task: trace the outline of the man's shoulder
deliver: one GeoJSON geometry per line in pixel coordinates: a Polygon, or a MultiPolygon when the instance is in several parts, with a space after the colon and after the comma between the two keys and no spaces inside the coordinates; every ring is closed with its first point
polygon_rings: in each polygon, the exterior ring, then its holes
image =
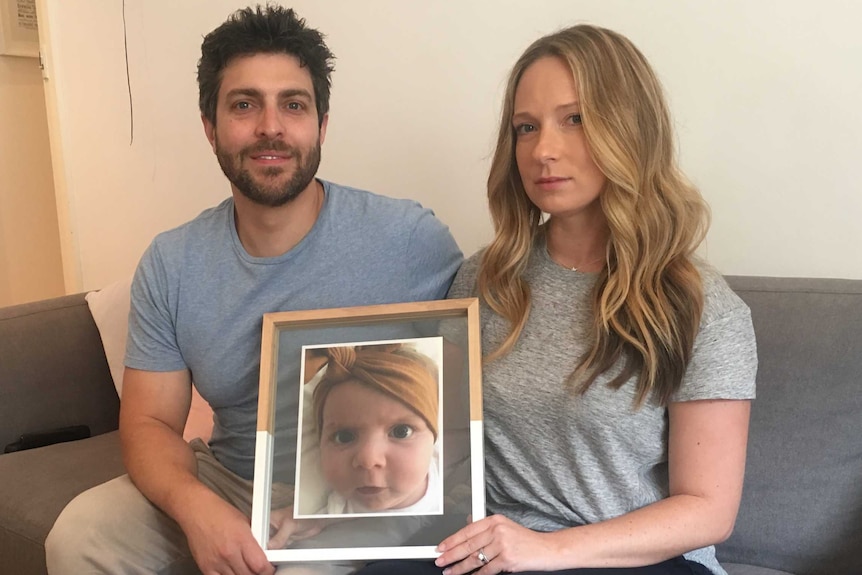
{"type": "Polygon", "coordinates": [[[361,213],[365,216],[386,218],[410,216],[417,217],[425,213],[432,213],[428,209],[423,207],[420,203],[412,199],[396,198],[358,188],[321,180],[332,202],[334,210],[349,210],[353,213],[361,213]]]}
{"type": "Polygon", "coordinates": [[[158,233],[153,240],[153,244],[166,247],[181,245],[192,241],[201,240],[206,241],[210,240],[213,233],[217,231],[223,231],[225,221],[230,219],[230,215],[233,204],[231,198],[227,198],[217,205],[204,210],[194,218],[168,230],[158,233]]]}

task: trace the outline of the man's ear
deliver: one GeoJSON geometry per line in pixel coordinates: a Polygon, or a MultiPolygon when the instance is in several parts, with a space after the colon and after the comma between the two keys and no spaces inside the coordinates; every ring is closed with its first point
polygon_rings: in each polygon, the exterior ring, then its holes
{"type": "Polygon", "coordinates": [[[206,136],[214,152],[215,152],[216,148],[216,142],[215,125],[211,122],[202,114],[201,118],[206,136]]]}
{"type": "Polygon", "coordinates": [[[326,133],[326,129],[328,124],[328,113],[323,115],[323,119],[320,125],[319,134],[319,139],[321,146],[324,142],[326,133]]]}

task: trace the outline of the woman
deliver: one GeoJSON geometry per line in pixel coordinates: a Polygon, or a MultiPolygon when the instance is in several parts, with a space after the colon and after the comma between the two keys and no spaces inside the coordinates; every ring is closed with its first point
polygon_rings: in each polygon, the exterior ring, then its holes
{"type": "MultiPolygon", "coordinates": [[[[515,64],[506,91],[500,133],[487,187],[495,229],[494,242],[462,265],[449,297],[480,296],[482,307],[482,347],[489,354],[483,371],[487,508],[489,515],[440,542],[436,571],[446,574],[551,571],[571,573],[681,574],[724,575],[711,547],[731,534],[741,495],[750,404],[753,397],[756,353],[749,311],[714,270],[696,260],[693,253],[706,231],[708,214],[700,195],[677,170],[671,124],[658,80],[641,53],[621,34],[582,24],[536,40],[515,64]]],[[[373,564],[366,572],[398,572],[397,564],[373,564]]],[[[428,563],[411,572],[435,572],[428,563]]]]}

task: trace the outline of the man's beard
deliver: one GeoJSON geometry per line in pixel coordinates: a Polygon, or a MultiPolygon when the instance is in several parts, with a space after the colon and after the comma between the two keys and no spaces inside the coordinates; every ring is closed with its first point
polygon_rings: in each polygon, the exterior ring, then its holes
{"type": "MultiPolygon", "coordinates": [[[[219,164],[228,180],[248,199],[258,204],[271,207],[279,207],[295,199],[312,181],[318,169],[321,158],[321,147],[319,137],[316,144],[308,149],[305,155],[302,150],[289,146],[281,140],[261,142],[243,149],[237,155],[232,155],[220,147],[216,140],[216,153],[219,164]],[[285,152],[291,155],[296,164],[296,168],[289,180],[280,185],[269,185],[254,180],[249,170],[242,167],[243,160],[253,154],[266,151],[285,152]]],[[[263,179],[279,177],[284,171],[283,167],[271,167],[263,170],[262,175],[263,179]]]]}

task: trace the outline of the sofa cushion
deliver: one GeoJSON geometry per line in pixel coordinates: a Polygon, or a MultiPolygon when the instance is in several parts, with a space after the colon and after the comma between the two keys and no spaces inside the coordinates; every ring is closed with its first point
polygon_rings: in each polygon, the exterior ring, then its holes
{"type": "Polygon", "coordinates": [[[795,575],[785,571],[781,571],[760,567],[748,565],[723,563],[722,565],[729,575],[795,575]]]}
{"type": "Polygon", "coordinates": [[[45,561],[44,542],[57,517],[68,502],[83,491],[125,473],[121,458],[118,432],[114,431],[87,439],[59,444],[0,456],[0,475],[3,479],[3,491],[0,500],[0,555],[3,559],[0,571],[7,573],[45,573],[45,561]]]}
{"type": "Polygon", "coordinates": [[[744,493],[735,530],[730,539],[718,547],[719,561],[768,567],[800,575],[862,574],[862,460],[862,300],[862,282],[849,280],[730,277],[729,283],[751,308],[758,349],[757,399],[753,402],[744,493]]]}
{"type": "Polygon", "coordinates": [[[0,309],[0,429],[0,452],[5,445],[16,442],[21,434],[41,432],[76,425],[88,425],[93,436],[117,429],[119,405],[98,331],[82,293],[0,309]]]}

